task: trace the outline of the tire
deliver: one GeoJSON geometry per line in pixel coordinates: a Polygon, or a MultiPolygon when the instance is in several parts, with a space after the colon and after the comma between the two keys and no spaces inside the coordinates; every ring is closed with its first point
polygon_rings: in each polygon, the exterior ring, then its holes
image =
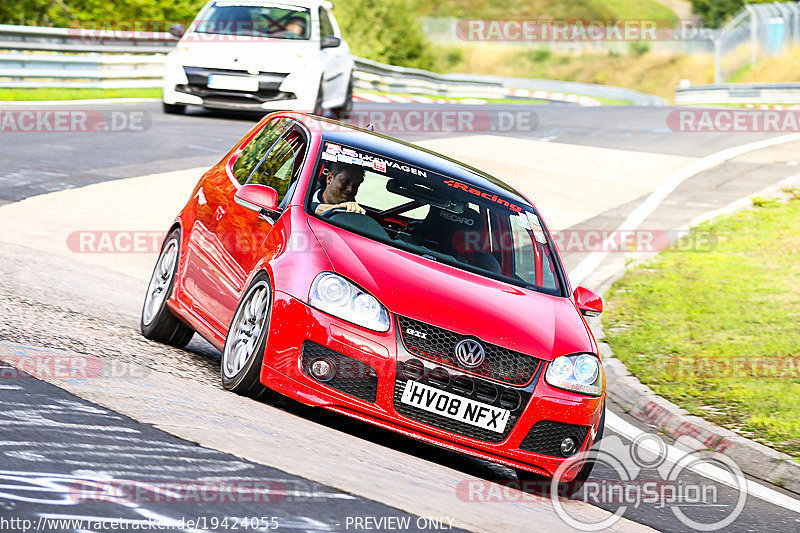
{"type": "MultiPolygon", "coordinates": [[[[596,463],[595,459],[587,459],[580,471],[572,481],[558,484],[558,494],[562,497],[568,498],[579,491],[588,479],[596,463]]],[[[548,492],[551,487],[551,479],[520,469],[516,469],[518,480],[522,482],[533,482],[533,486],[537,492],[548,492]]],[[[597,434],[592,447],[596,447],[603,435],[605,419],[605,406],[603,406],[603,411],[599,425],[597,434]]]]}
{"type": "Polygon", "coordinates": [[[325,110],[323,107],[323,86],[321,80],[320,83],[317,94],[314,107],[312,114],[319,116],[324,116],[325,110]]]}
{"type": "Polygon", "coordinates": [[[171,232],[165,240],[152,274],[143,305],[140,323],[141,334],[146,338],[179,348],[185,347],[194,335],[194,331],[179,320],[170,312],[167,306],[167,301],[172,293],[180,255],[180,230],[176,229],[171,232]]]}
{"type": "Polygon", "coordinates": [[[343,120],[347,118],[352,111],[353,105],[353,78],[351,74],[346,95],[346,99],[343,105],[339,107],[332,109],[332,113],[337,120],[343,120]]]}
{"type": "Polygon", "coordinates": [[[186,104],[169,104],[162,101],[162,109],[165,114],[184,114],[186,108],[186,104]]]}
{"type": "Polygon", "coordinates": [[[256,398],[263,397],[268,394],[267,388],[260,383],[260,373],[267,339],[272,307],[272,289],[267,272],[261,272],[254,279],[243,295],[235,312],[228,331],[221,359],[220,371],[223,387],[235,393],[256,398]]]}

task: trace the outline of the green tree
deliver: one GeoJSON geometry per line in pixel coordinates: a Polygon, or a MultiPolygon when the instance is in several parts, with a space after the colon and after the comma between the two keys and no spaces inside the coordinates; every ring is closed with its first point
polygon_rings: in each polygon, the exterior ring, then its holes
{"type": "Polygon", "coordinates": [[[692,11],[701,17],[705,26],[716,28],[720,27],[742,9],[746,3],[770,3],[774,1],[791,1],[789,0],[750,0],[746,2],[743,0],[690,0],[692,4],[692,11]]]}
{"type": "Polygon", "coordinates": [[[432,60],[429,53],[429,44],[423,34],[411,1],[407,0],[350,0],[345,2],[336,2],[334,11],[344,37],[350,46],[354,55],[394,65],[422,68],[432,68],[432,60]]]}
{"type": "Polygon", "coordinates": [[[15,2],[0,2],[0,23],[9,24],[66,27],[78,24],[86,26],[100,25],[104,23],[122,22],[151,23],[154,28],[163,30],[173,23],[187,23],[193,19],[206,0],[173,0],[169,2],[160,2],[156,0],[129,0],[124,3],[111,3],[104,0],[19,0],[15,2]]]}

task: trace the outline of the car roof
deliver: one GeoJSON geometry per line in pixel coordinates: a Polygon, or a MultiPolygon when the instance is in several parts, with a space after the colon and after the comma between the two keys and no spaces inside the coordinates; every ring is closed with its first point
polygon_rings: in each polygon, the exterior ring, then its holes
{"type": "MultiPolygon", "coordinates": [[[[348,124],[319,117],[303,117],[318,123],[328,123],[319,125],[323,140],[354,147],[385,155],[415,166],[433,171],[494,193],[513,198],[529,206],[530,201],[510,185],[482,171],[444,155],[404,141],[379,133],[367,130],[348,124]],[[335,125],[335,129],[330,126],[335,125]]],[[[309,121],[303,120],[308,125],[309,121]]]]}

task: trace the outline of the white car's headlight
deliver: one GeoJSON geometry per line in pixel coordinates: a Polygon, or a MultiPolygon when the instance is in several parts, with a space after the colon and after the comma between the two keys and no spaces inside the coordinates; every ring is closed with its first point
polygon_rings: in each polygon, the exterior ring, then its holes
{"type": "Polygon", "coordinates": [[[372,330],[382,332],[388,331],[390,324],[388,310],[371,295],[363,291],[341,276],[330,272],[323,272],[316,277],[311,286],[309,297],[309,304],[313,307],[347,321],[372,330]]]}
{"type": "Polygon", "coordinates": [[[546,382],[551,386],[570,391],[595,396],[602,395],[603,372],[601,363],[595,355],[589,354],[577,354],[558,357],[549,364],[545,376],[546,382]]]}

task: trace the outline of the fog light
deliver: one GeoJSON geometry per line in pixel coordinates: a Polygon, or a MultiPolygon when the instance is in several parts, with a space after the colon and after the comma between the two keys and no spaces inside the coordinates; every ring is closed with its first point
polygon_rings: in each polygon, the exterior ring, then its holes
{"type": "Polygon", "coordinates": [[[562,442],[560,446],[560,450],[562,454],[566,457],[574,454],[577,449],[577,444],[575,440],[571,437],[566,437],[562,442]]]}
{"type": "Polygon", "coordinates": [[[311,364],[310,369],[311,373],[314,378],[320,381],[330,381],[336,375],[336,368],[330,361],[323,359],[317,359],[311,364]]]}

